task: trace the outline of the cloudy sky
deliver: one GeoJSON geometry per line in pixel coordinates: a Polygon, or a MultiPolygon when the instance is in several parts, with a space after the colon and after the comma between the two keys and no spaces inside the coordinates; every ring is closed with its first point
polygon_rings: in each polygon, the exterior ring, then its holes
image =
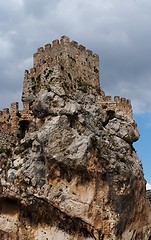
{"type": "Polygon", "coordinates": [[[23,81],[24,70],[32,67],[32,56],[38,47],[42,46],[63,35],[66,35],[89,48],[100,55],[101,79],[101,86],[109,96],[119,95],[131,99],[133,105],[134,117],[137,121],[141,136],[140,140],[135,146],[140,158],[143,162],[145,177],[150,184],[151,182],[151,150],[150,146],[151,128],[151,32],[151,0],[128,0],[124,1],[118,0],[6,0],[0,0],[0,108],[9,107],[11,101],[20,101],[23,81]]]}

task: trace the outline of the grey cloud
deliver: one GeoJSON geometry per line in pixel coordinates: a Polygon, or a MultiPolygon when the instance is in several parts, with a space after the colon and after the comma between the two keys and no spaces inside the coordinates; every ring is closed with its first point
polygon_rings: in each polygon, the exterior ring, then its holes
{"type": "Polygon", "coordinates": [[[31,15],[35,17],[37,20],[37,18],[44,19],[45,17],[48,13],[56,11],[56,9],[60,1],[59,0],[55,1],[57,0],[42,0],[44,1],[38,0],[24,0],[24,10],[26,13],[26,15],[31,15]]]}

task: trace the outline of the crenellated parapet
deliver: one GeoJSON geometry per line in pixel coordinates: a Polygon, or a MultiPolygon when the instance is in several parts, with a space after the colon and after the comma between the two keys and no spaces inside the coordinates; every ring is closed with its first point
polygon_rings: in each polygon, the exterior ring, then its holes
{"type": "Polygon", "coordinates": [[[19,128],[19,123],[22,121],[31,121],[32,119],[32,112],[29,108],[29,103],[24,103],[23,108],[23,110],[19,110],[19,107],[18,102],[13,102],[15,103],[11,103],[10,111],[9,108],[2,109],[4,110],[2,111],[0,111],[0,133],[3,132],[5,132],[16,133],[19,128]]]}
{"type": "Polygon", "coordinates": [[[106,111],[111,110],[112,110],[116,112],[122,111],[123,112],[127,115],[131,116],[132,118],[132,108],[131,101],[128,99],[122,97],[122,98],[119,96],[114,96],[114,97],[113,101],[111,96],[107,96],[100,94],[102,95],[98,96],[98,103],[103,107],[101,108],[108,110],[106,111]]]}
{"type": "Polygon", "coordinates": [[[22,98],[23,102],[32,102],[37,92],[42,88],[49,90],[50,84],[53,80],[58,78],[62,79],[68,85],[76,88],[76,82],[81,81],[86,83],[94,88],[100,89],[99,66],[99,56],[91,51],[87,49],[83,46],[74,41],[71,41],[67,36],[62,36],[60,40],[53,40],[52,44],[48,44],[43,47],[38,48],[37,52],[33,56],[33,68],[25,71],[22,98]]]}
{"type": "MultiPolygon", "coordinates": [[[[95,74],[98,69],[99,72],[99,56],[91,51],[87,49],[82,45],[80,45],[75,41],[70,41],[69,37],[63,36],[62,36],[60,40],[56,40],[52,41],[52,44],[47,44],[43,47],[38,48],[37,53],[34,54],[33,59],[34,63],[33,64],[33,69],[30,70],[30,72],[35,73],[41,70],[42,66],[45,65],[49,67],[54,67],[58,64],[59,64],[58,68],[64,67],[64,70],[71,70],[72,66],[76,67],[80,67],[79,71],[80,75],[81,78],[81,74],[84,74],[84,69],[89,69],[89,73],[90,71],[95,75],[96,79],[94,79],[95,82],[93,83],[93,78],[91,84],[95,84],[99,84],[99,81],[97,81],[99,76],[95,74]],[[83,64],[83,70],[82,68],[81,64],[82,66],[83,64]]],[[[88,81],[88,78],[84,80],[88,81]]],[[[75,76],[72,77],[75,78],[75,76]]]]}

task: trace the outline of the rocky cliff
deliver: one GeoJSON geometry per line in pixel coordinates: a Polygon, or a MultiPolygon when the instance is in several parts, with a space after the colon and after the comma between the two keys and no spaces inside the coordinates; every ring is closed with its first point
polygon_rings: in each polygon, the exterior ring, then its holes
{"type": "Polygon", "coordinates": [[[133,142],[138,140],[139,136],[137,126],[131,115],[126,114],[124,110],[109,108],[107,103],[101,104],[99,100],[105,98],[100,91],[91,84],[81,80],[75,88],[74,80],[67,82],[62,76],[58,77],[53,76],[48,89],[43,88],[36,92],[30,104],[32,115],[32,120],[19,122],[19,128],[11,143],[0,148],[0,240],[84,240],[147,240],[151,239],[151,230],[150,207],[147,199],[142,165],[133,146],[133,142]]]}

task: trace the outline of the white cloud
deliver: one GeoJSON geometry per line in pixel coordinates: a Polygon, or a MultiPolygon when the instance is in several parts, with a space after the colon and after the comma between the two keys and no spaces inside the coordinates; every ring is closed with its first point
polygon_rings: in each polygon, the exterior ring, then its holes
{"type": "Polygon", "coordinates": [[[151,184],[147,183],[146,186],[146,188],[147,190],[151,189],[151,184]]]}

